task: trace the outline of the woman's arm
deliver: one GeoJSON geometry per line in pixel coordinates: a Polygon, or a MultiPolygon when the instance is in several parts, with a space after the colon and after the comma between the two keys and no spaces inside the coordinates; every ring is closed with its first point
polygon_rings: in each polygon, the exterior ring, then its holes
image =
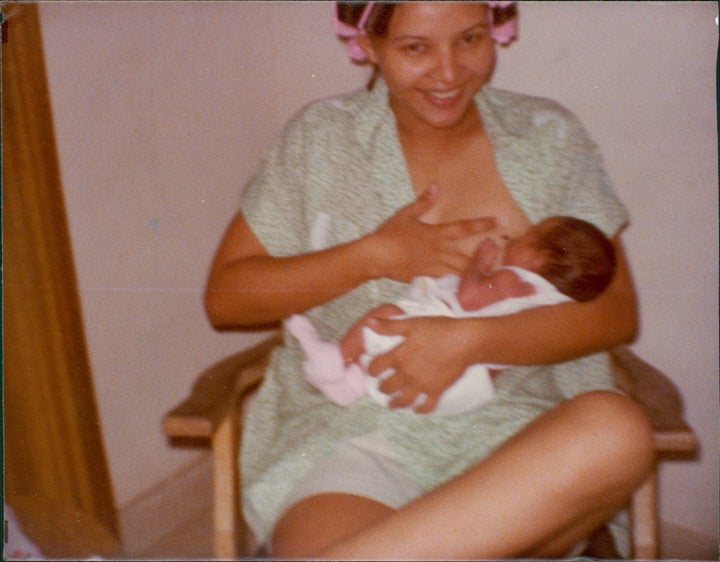
{"type": "Polygon", "coordinates": [[[242,214],[238,213],[230,225],[213,261],[205,293],[205,309],[212,324],[217,328],[229,328],[275,322],[294,313],[299,313],[342,294],[373,277],[365,257],[364,244],[360,241],[331,248],[327,250],[283,258],[271,257],[253,233],[242,214]]]}
{"type": "Polygon", "coordinates": [[[470,257],[460,250],[462,239],[496,228],[495,219],[466,220],[440,225],[428,225],[417,219],[436,202],[437,189],[430,189],[414,202],[401,209],[377,230],[356,240],[324,250],[290,257],[272,257],[254,234],[241,213],[236,216],[227,230],[212,264],[205,294],[205,308],[212,324],[219,328],[246,326],[275,322],[295,313],[300,313],[341,295],[371,279],[386,277],[406,282],[418,275],[440,275],[464,270],[470,257]]]}
{"type": "Polygon", "coordinates": [[[374,360],[369,367],[370,374],[378,374],[389,368],[394,369],[396,374],[383,381],[380,391],[390,394],[402,389],[404,394],[391,405],[401,407],[412,403],[419,392],[424,392],[433,398],[423,407],[423,411],[434,408],[435,399],[472,363],[485,363],[522,365],[551,363],[565,361],[632,341],[637,333],[637,305],[633,283],[619,236],[613,239],[619,263],[612,283],[598,298],[586,303],[565,303],[531,309],[512,315],[493,318],[471,318],[459,320],[444,318],[422,318],[399,320],[377,320],[372,323],[373,330],[384,335],[402,335],[406,339],[392,350],[374,360]],[[437,341],[444,341],[442,346],[437,345],[437,341]],[[433,352],[423,351],[426,347],[433,352]]]}
{"type": "Polygon", "coordinates": [[[637,302],[632,278],[620,238],[616,236],[613,241],[617,258],[617,268],[612,283],[599,297],[586,303],[567,303],[528,310],[520,314],[497,318],[490,329],[483,330],[482,342],[473,353],[474,359],[486,362],[521,365],[552,363],[568,360],[611,348],[617,345],[631,342],[636,336],[638,327],[637,302]]]}

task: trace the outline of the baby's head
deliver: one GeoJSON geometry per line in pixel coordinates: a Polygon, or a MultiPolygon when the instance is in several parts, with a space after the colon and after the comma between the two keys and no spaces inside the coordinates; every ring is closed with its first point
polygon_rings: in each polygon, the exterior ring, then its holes
{"type": "Polygon", "coordinates": [[[597,227],[581,219],[557,216],[548,218],[535,225],[522,236],[508,243],[502,264],[522,267],[538,274],[554,285],[559,291],[577,301],[585,301],[592,300],[605,290],[612,280],[616,265],[616,257],[612,243],[597,227]]]}

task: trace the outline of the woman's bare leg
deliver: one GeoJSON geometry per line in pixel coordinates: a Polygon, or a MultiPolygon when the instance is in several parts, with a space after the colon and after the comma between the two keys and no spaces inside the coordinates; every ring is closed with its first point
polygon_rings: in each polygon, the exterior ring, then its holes
{"type": "Polygon", "coordinates": [[[394,512],[392,508],[367,498],[349,494],[325,493],[304,498],[290,508],[280,519],[275,529],[272,547],[272,556],[279,558],[306,558],[369,526],[394,512]]]}
{"type": "MultiPolygon", "coordinates": [[[[569,400],[541,416],[486,459],[455,479],[393,513],[374,513],[348,532],[332,532],[341,542],[315,553],[319,557],[335,559],[367,559],[500,558],[528,554],[561,555],[623,505],[649,472],[653,462],[652,432],[648,422],[636,404],[618,393],[597,391],[569,400]]],[[[333,521],[343,521],[338,510],[324,517],[333,521]]],[[[310,520],[295,519],[299,527],[313,525],[310,520]]]]}

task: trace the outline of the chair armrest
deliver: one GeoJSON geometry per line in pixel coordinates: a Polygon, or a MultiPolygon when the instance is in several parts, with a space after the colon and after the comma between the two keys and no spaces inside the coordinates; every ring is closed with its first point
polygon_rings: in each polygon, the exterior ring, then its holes
{"type": "Polygon", "coordinates": [[[650,420],[654,430],[657,450],[661,452],[675,452],[694,453],[698,447],[694,433],[684,418],[682,397],[677,387],[665,374],[639,357],[626,346],[619,346],[611,351],[616,385],[633,399],[643,408],[650,420]]]}
{"type": "Polygon", "coordinates": [[[163,429],[166,436],[173,438],[211,438],[224,417],[232,410],[237,408],[240,399],[259,385],[262,380],[270,353],[281,341],[279,333],[251,348],[232,355],[210,367],[199,375],[192,388],[190,395],[166,414],[163,419],[163,429]]]}

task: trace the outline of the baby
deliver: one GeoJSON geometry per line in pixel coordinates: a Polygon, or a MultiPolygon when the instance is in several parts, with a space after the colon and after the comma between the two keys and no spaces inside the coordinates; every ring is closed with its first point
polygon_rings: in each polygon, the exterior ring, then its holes
{"type": "MultiPolygon", "coordinates": [[[[386,406],[391,397],[379,391],[378,386],[392,371],[385,372],[376,377],[368,375],[365,370],[373,358],[396,346],[403,340],[402,336],[386,336],[375,333],[366,324],[370,318],[402,318],[422,316],[477,317],[500,316],[539,306],[571,301],[588,301],[599,295],[610,283],[614,274],[616,261],[612,243],[600,230],[586,221],[569,217],[550,217],[533,226],[522,236],[509,242],[505,248],[501,267],[492,271],[501,249],[489,238],[480,243],[467,271],[460,276],[450,274],[439,278],[421,277],[414,279],[405,297],[395,303],[383,304],[368,313],[348,331],[339,344],[322,341],[310,321],[305,316],[295,315],[287,320],[288,330],[299,342],[306,356],[303,366],[306,380],[334,402],[346,407],[365,394],[386,406]]],[[[508,366],[475,364],[467,368],[460,378],[443,393],[433,413],[447,415],[480,407],[492,398],[494,391],[489,369],[501,369],[508,366]]],[[[426,397],[422,394],[413,406],[418,406],[426,397]]]]}

